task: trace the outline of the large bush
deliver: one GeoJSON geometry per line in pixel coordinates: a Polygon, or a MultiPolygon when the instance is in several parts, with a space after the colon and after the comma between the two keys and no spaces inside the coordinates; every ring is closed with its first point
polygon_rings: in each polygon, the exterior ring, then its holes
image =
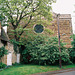
{"type": "Polygon", "coordinates": [[[74,63],[75,63],[75,35],[73,35],[73,41],[70,43],[72,44],[72,48],[69,48],[69,52],[71,61],[74,63]]]}
{"type": "Polygon", "coordinates": [[[65,48],[63,43],[61,43],[61,55],[59,52],[58,43],[58,39],[56,37],[50,38],[49,38],[42,36],[38,36],[33,40],[28,42],[25,46],[25,48],[22,53],[23,59],[24,62],[28,61],[28,60],[33,63],[38,64],[45,64],[43,65],[49,64],[53,64],[57,63],[58,65],[59,59],[60,54],[62,58],[62,62],[66,63],[67,62],[68,63],[69,62],[70,64],[69,55],[67,48],[65,48]]]}

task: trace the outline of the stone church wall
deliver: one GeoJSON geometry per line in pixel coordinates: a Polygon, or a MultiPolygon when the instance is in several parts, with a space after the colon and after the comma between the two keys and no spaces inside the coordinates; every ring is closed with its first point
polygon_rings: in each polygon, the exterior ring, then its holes
{"type": "MultiPolygon", "coordinates": [[[[70,37],[73,33],[72,34],[72,29],[71,16],[70,14],[60,14],[59,19],[59,27],[60,33],[60,37],[63,41],[63,42],[67,43],[66,47],[69,47],[67,48],[71,47],[71,43],[72,39],[70,39],[70,37]]],[[[45,30],[46,28],[49,29],[53,31],[53,34],[51,34],[53,35],[49,34],[48,33],[49,37],[54,36],[58,36],[58,31],[57,18],[57,14],[55,13],[53,13],[53,21],[49,22],[52,24],[50,25],[46,25],[45,30]]],[[[25,28],[29,28],[30,32],[29,30],[29,33],[33,33],[33,35],[36,35],[33,30],[33,26],[30,24],[25,28]]],[[[8,29],[8,33],[13,33],[9,30],[14,27],[10,26],[8,29]]],[[[22,25],[20,26],[25,25],[25,21],[23,20],[23,22],[19,23],[22,25]]],[[[9,34],[9,36],[12,40],[14,37],[14,36],[9,34]]],[[[47,32],[43,31],[45,32],[42,34],[46,34],[47,36],[47,32]]],[[[25,34],[24,32],[22,36],[25,34]]],[[[45,25],[45,23],[42,24],[45,25]]],[[[36,22],[35,23],[36,25],[36,22]]],[[[34,25],[34,24],[33,23],[33,25],[34,25]]]]}
{"type": "MultiPolygon", "coordinates": [[[[71,43],[72,39],[70,37],[73,33],[72,34],[72,29],[71,16],[70,14],[60,14],[59,21],[59,25],[60,37],[63,41],[63,42],[67,44],[66,47],[69,47],[67,48],[71,47],[71,43]]],[[[58,29],[57,20],[56,16],[55,16],[52,22],[52,24],[49,28],[53,30],[54,32],[55,33],[51,36],[58,36],[58,29]]]]}

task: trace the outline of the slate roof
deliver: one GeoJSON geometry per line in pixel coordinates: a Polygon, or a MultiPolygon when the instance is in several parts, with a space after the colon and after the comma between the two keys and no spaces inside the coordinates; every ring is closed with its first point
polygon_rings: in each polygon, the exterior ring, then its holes
{"type": "Polygon", "coordinates": [[[1,33],[0,40],[2,40],[8,42],[9,40],[9,36],[8,38],[7,32],[6,34],[4,30],[1,26],[1,33]]]}

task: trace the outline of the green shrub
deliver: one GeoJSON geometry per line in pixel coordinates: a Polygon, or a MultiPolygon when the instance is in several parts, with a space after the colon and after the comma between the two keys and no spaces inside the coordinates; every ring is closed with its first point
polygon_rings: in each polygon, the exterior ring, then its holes
{"type": "Polygon", "coordinates": [[[62,60],[65,64],[67,62],[68,63],[69,62],[70,64],[69,54],[67,48],[64,47],[64,43],[61,43],[61,55],[59,52],[58,43],[58,38],[55,37],[49,38],[42,36],[37,36],[33,41],[29,41],[25,46],[26,47],[23,51],[22,53],[23,57],[23,60],[24,62],[27,61],[27,57],[30,56],[29,59],[29,61],[33,63],[41,65],[40,64],[46,65],[47,64],[55,64],[56,62],[56,65],[58,61],[59,63],[59,58],[60,54],[62,58],[62,60]]]}
{"type": "Polygon", "coordinates": [[[1,62],[0,63],[0,69],[7,67],[5,66],[7,65],[1,62]]]}
{"type": "Polygon", "coordinates": [[[27,49],[25,49],[23,50],[21,56],[22,54],[22,59],[24,60],[20,61],[24,63],[27,63],[25,64],[30,63],[30,59],[31,57],[27,49]]]}
{"type": "Polygon", "coordinates": [[[0,61],[2,57],[7,54],[8,50],[6,50],[4,46],[0,48],[0,61]]]}
{"type": "MultiPolygon", "coordinates": [[[[7,54],[8,50],[5,49],[5,47],[1,47],[0,50],[0,61],[2,57],[7,54]]],[[[1,62],[0,63],[0,69],[3,68],[5,68],[7,66],[1,62]]]]}
{"type": "Polygon", "coordinates": [[[75,63],[75,35],[73,35],[73,41],[71,42],[72,46],[72,48],[69,48],[69,52],[70,58],[73,63],[75,63]]]}

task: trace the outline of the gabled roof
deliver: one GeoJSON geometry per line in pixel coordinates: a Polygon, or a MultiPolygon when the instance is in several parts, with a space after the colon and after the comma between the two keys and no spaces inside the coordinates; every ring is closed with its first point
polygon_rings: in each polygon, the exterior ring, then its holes
{"type": "Polygon", "coordinates": [[[1,26],[1,33],[0,40],[2,40],[8,42],[9,40],[9,36],[8,38],[7,32],[6,34],[4,30],[1,26]]]}

